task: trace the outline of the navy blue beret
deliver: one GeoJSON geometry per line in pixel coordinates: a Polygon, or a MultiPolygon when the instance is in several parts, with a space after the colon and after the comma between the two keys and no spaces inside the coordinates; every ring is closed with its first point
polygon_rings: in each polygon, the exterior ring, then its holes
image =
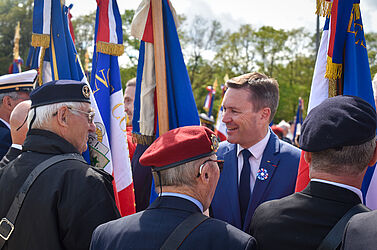
{"type": "Polygon", "coordinates": [[[32,100],[31,108],[46,105],[57,103],[68,102],[86,102],[90,103],[90,91],[88,85],[85,83],[73,80],[58,80],[56,81],[48,82],[37,88],[31,92],[30,96],[31,102],[32,100]]]}
{"type": "Polygon", "coordinates": [[[312,152],[317,152],[332,148],[339,148],[343,146],[348,146],[359,145],[371,140],[376,136],[376,111],[369,103],[358,97],[352,96],[337,96],[332,98],[328,98],[319,105],[311,110],[303,123],[301,133],[299,140],[300,148],[305,151],[312,152]]]}

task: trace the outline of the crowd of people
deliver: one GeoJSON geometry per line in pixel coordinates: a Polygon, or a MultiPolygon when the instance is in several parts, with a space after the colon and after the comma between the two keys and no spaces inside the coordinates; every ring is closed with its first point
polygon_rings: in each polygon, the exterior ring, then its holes
{"type": "Polygon", "coordinates": [[[279,89],[277,80],[256,72],[238,76],[226,81],[227,89],[223,101],[223,120],[227,129],[227,140],[220,143],[214,132],[205,126],[187,126],[171,130],[158,138],[149,147],[134,143],[131,132],[136,80],[132,79],[127,83],[124,95],[124,110],[128,117],[127,139],[130,152],[137,213],[121,218],[114,199],[113,177],[104,171],[89,166],[81,155],[87,148],[88,134],[95,132],[94,112],[90,104],[90,92],[87,84],[70,80],[60,80],[47,83],[31,90],[38,72],[31,71],[0,77],[0,205],[0,249],[233,249],[376,249],[376,226],[377,214],[362,204],[361,185],[368,166],[374,165],[377,160],[376,134],[377,120],[375,108],[360,98],[352,96],[339,96],[327,99],[310,112],[303,123],[297,147],[292,145],[291,124],[283,121],[276,126],[270,126],[279,104],[279,89]],[[303,191],[294,193],[302,149],[310,170],[310,183],[303,191]],[[149,205],[149,200],[152,177],[159,197],[149,205]],[[139,156],[137,147],[144,147],[139,156]]]}

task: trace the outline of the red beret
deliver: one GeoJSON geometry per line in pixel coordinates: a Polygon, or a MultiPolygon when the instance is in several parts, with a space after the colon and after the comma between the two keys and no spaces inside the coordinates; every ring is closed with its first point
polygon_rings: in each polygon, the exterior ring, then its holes
{"type": "Polygon", "coordinates": [[[274,133],[278,135],[278,134],[282,134],[283,133],[283,129],[281,127],[274,125],[272,125],[271,128],[274,133]]]}
{"type": "Polygon", "coordinates": [[[140,158],[139,162],[141,165],[154,167],[154,170],[159,171],[174,167],[176,166],[214,154],[217,150],[219,142],[213,131],[203,126],[187,126],[174,129],[167,132],[153,142],[140,158]]]}

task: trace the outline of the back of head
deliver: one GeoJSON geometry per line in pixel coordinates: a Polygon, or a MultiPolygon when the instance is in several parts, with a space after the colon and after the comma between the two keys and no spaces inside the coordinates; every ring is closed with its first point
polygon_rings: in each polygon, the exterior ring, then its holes
{"type": "Polygon", "coordinates": [[[145,166],[152,166],[156,188],[172,188],[170,191],[186,194],[198,199],[202,203],[204,207],[209,206],[213,196],[219,176],[217,171],[212,164],[207,164],[210,166],[204,166],[205,162],[216,162],[216,158],[215,154],[217,150],[219,142],[213,131],[203,126],[187,126],[171,130],[164,134],[155,141],[151,145],[140,158],[140,163],[145,166]],[[201,178],[207,178],[209,182],[202,183],[201,178]]]}
{"type": "Polygon", "coordinates": [[[300,139],[300,146],[304,151],[311,152],[312,156],[311,166],[310,164],[311,171],[318,171],[334,175],[345,176],[359,175],[364,171],[372,159],[376,145],[376,111],[370,104],[358,97],[350,96],[337,96],[326,100],[310,111],[303,124],[300,139]]]}
{"type": "Polygon", "coordinates": [[[46,130],[54,133],[67,141],[80,153],[84,152],[87,148],[87,142],[89,133],[94,133],[96,128],[93,122],[94,114],[93,110],[90,105],[90,90],[86,83],[70,80],[59,80],[44,84],[33,91],[30,96],[32,102],[28,120],[29,128],[46,130]]]}
{"type": "Polygon", "coordinates": [[[11,135],[12,139],[12,143],[22,145],[26,137],[27,131],[28,131],[28,127],[26,121],[27,116],[31,105],[31,101],[29,99],[18,104],[14,109],[11,114],[10,119],[11,135]]]}
{"type": "Polygon", "coordinates": [[[272,121],[277,109],[279,101],[279,88],[278,84],[276,80],[258,72],[254,72],[235,77],[231,79],[226,82],[226,86],[229,88],[245,89],[248,90],[251,95],[251,100],[254,106],[255,112],[256,112],[265,107],[270,108],[271,112],[270,118],[270,122],[272,121]]]}
{"type": "Polygon", "coordinates": [[[28,123],[30,128],[41,128],[53,115],[57,110],[63,106],[72,105],[76,108],[80,108],[80,103],[90,103],[90,92],[89,88],[86,83],[81,82],[73,80],[59,80],[46,83],[32,91],[30,95],[31,101],[31,106],[30,113],[28,117],[28,123]]]}

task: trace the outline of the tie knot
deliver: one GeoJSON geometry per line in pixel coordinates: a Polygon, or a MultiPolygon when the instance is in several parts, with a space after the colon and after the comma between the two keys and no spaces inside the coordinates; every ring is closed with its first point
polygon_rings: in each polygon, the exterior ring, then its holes
{"type": "Polygon", "coordinates": [[[241,151],[243,156],[244,160],[248,160],[252,154],[251,153],[249,150],[245,149],[244,149],[241,151]]]}

